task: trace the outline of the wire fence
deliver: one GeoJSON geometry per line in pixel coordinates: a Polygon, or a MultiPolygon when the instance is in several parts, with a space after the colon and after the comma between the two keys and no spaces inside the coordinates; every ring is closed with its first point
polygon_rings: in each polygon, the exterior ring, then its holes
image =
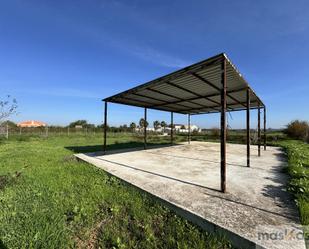
{"type": "Polygon", "coordinates": [[[9,136],[9,128],[7,124],[1,124],[0,127],[0,137],[5,137],[7,140],[9,136]]]}
{"type": "Polygon", "coordinates": [[[5,123],[1,125],[0,126],[0,137],[3,137],[8,138],[11,136],[42,136],[46,137],[51,136],[60,136],[87,135],[91,135],[103,133],[103,129],[101,128],[80,128],[58,127],[47,127],[49,126],[43,127],[11,127],[7,125],[5,123]]]}
{"type": "MultiPolygon", "coordinates": [[[[103,127],[83,127],[83,128],[50,126],[42,127],[25,127],[11,126],[6,123],[2,123],[0,126],[0,139],[5,139],[31,136],[42,137],[67,136],[67,137],[74,136],[103,136],[103,127]]],[[[205,129],[200,132],[192,132],[190,135],[192,141],[212,141],[220,139],[220,130],[216,128],[211,129],[205,129]]],[[[246,143],[246,134],[245,130],[227,130],[227,138],[228,142],[246,143]]],[[[108,131],[109,134],[118,134],[118,136],[122,136],[124,134],[130,134],[139,140],[143,140],[143,131],[134,132],[130,129],[122,130],[118,128],[117,129],[109,128],[108,131]]],[[[164,139],[169,140],[170,135],[151,131],[147,131],[147,137],[152,140],[160,139],[164,139]]],[[[286,136],[280,132],[268,132],[267,137],[267,141],[275,141],[283,139],[286,136]]],[[[188,134],[175,131],[174,133],[175,139],[182,141],[186,141],[188,134]]],[[[251,141],[253,144],[257,143],[257,137],[256,130],[251,130],[251,141]]],[[[263,139],[263,133],[262,136],[263,139]]]]}

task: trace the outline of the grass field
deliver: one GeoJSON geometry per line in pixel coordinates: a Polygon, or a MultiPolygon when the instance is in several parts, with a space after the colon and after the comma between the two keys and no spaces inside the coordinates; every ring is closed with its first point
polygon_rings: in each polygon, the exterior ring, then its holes
{"type": "MultiPolygon", "coordinates": [[[[113,177],[109,176],[103,171],[85,163],[76,161],[72,154],[76,152],[92,151],[101,149],[102,136],[58,136],[46,138],[34,137],[16,137],[8,141],[0,140],[0,248],[146,248],[230,248],[229,243],[223,238],[208,234],[180,217],[150,198],[147,194],[143,194],[113,177]]],[[[120,134],[109,136],[110,146],[114,148],[140,145],[139,139],[133,138],[129,135],[120,134]]],[[[165,142],[154,137],[154,142],[165,142]]]]}

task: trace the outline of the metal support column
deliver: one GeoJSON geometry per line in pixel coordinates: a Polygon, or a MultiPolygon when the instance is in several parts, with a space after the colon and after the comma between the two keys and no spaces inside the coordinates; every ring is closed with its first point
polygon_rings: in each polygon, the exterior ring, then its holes
{"type": "Polygon", "coordinates": [[[191,119],[190,121],[191,116],[192,115],[188,114],[188,144],[190,144],[191,138],[191,119]]]}
{"type": "Polygon", "coordinates": [[[225,57],[222,63],[221,84],[222,84],[221,95],[221,144],[221,190],[224,194],[226,191],[226,60],[225,57]]]}
{"type": "Polygon", "coordinates": [[[263,126],[264,134],[264,150],[266,150],[266,106],[264,106],[264,128],[263,126]]]}
{"type": "Polygon", "coordinates": [[[171,144],[173,144],[173,132],[174,128],[173,119],[173,112],[171,112],[171,131],[170,136],[171,134],[171,144]]]}
{"type": "Polygon", "coordinates": [[[250,88],[247,88],[247,95],[246,97],[247,101],[246,118],[246,123],[247,143],[247,167],[250,167],[250,135],[250,88]]]}
{"type": "Polygon", "coordinates": [[[147,147],[147,108],[144,108],[144,149],[148,148],[147,147]]]}
{"type": "Polygon", "coordinates": [[[261,156],[261,109],[260,104],[259,102],[258,113],[258,156],[261,156]]]}
{"type": "Polygon", "coordinates": [[[103,150],[104,154],[106,153],[106,149],[107,137],[107,101],[105,101],[104,104],[105,108],[104,109],[104,123],[103,127],[104,131],[104,141],[103,150]]]}

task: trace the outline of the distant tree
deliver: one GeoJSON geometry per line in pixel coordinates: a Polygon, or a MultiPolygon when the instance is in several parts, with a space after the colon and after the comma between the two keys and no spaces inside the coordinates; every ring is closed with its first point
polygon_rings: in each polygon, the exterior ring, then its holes
{"type": "Polygon", "coordinates": [[[284,131],[284,133],[288,135],[290,137],[296,139],[306,140],[308,136],[309,126],[308,122],[306,121],[295,120],[289,123],[284,131]]]}
{"type": "Polygon", "coordinates": [[[161,127],[163,127],[164,131],[167,126],[167,125],[165,121],[161,121],[161,127]]]}
{"type": "MultiPolygon", "coordinates": [[[[99,124],[101,125],[97,125],[96,128],[103,129],[104,128],[104,124],[99,124]]],[[[109,126],[107,124],[107,129],[109,129],[109,126]]]]}
{"type": "Polygon", "coordinates": [[[147,127],[148,127],[148,122],[143,118],[141,118],[139,122],[140,127],[144,127],[142,128],[147,127]]]}
{"type": "Polygon", "coordinates": [[[197,131],[196,129],[192,131],[192,135],[195,136],[193,135],[198,135],[199,131],[198,133],[198,129],[197,131]]]}
{"type": "Polygon", "coordinates": [[[16,114],[16,110],[18,106],[17,107],[17,102],[14,98],[12,99],[10,95],[7,95],[5,100],[0,100],[0,124],[9,118],[11,115],[16,114]]]}
{"type": "Polygon", "coordinates": [[[127,132],[128,131],[128,127],[127,124],[123,124],[125,125],[120,125],[119,128],[120,132],[127,132]]]}
{"type": "Polygon", "coordinates": [[[220,129],[216,127],[212,127],[214,128],[211,128],[210,135],[211,133],[211,136],[215,137],[219,137],[220,133],[220,129]]]}
{"type": "Polygon", "coordinates": [[[90,124],[88,123],[84,126],[89,129],[94,129],[96,126],[94,124],[90,124]]]}
{"type": "Polygon", "coordinates": [[[157,130],[159,128],[160,124],[161,123],[157,120],[153,122],[154,129],[157,130]]]}
{"type": "Polygon", "coordinates": [[[136,125],[133,121],[130,125],[130,128],[133,133],[136,128],[136,125]]]}
{"type": "Polygon", "coordinates": [[[76,126],[88,127],[87,126],[88,124],[86,120],[77,120],[75,121],[70,123],[69,126],[69,127],[74,128],[76,126]]]}
{"type": "Polygon", "coordinates": [[[181,125],[181,129],[185,129],[185,125],[181,125]]]}
{"type": "Polygon", "coordinates": [[[17,124],[11,121],[7,121],[8,127],[11,128],[17,128],[17,124]]]}

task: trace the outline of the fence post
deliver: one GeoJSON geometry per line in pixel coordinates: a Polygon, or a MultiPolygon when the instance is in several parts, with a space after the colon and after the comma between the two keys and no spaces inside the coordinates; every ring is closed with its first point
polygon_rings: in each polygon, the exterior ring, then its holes
{"type": "Polygon", "coordinates": [[[8,120],[6,123],[6,139],[10,138],[9,137],[9,133],[8,120]]]}

